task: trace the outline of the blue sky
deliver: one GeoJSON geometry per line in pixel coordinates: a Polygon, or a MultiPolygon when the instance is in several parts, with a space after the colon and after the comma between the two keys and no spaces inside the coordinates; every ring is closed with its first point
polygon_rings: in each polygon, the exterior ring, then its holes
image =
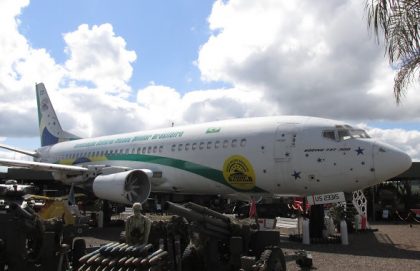
{"type": "Polygon", "coordinates": [[[278,115],[306,115],[344,120],[354,125],[365,128],[374,137],[399,147],[420,161],[420,97],[418,81],[410,85],[400,105],[396,105],[392,89],[395,72],[384,56],[383,49],[368,31],[363,1],[355,0],[332,1],[322,0],[271,1],[267,0],[251,1],[240,0],[108,1],[88,0],[58,1],[2,0],[0,4],[0,120],[0,142],[32,150],[39,146],[34,82],[45,82],[63,128],[82,137],[87,137],[165,127],[174,122],[179,125],[231,118],[278,115]]]}
{"type": "Polygon", "coordinates": [[[63,33],[74,31],[80,24],[99,25],[106,23],[112,24],[115,33],[125,39],[128,49],[135,50],[138,56],[137,61],[133,63],[134,71],[129,84],[135,89],[146,87],[151,81],[159,84],[172,86],[182,93],[192,90],[212,88],[225,85],[221,82],[204,82],[200,80],[200,73],[194,63],[198,56],[198,49],[208,38],[210,32],[207,21],[213,2],[208,0],[142,1],[131,0],[117,1],[101,1],[97,0],[81,1],[64,1],[45,0],[41,1],[34,1],[24,9],[20,17],[21,23],[20,28],[34,48],[46,48],[58,63],[63,63],[68,58],[64,51],[65,45],[63,38],[63,33]]]}

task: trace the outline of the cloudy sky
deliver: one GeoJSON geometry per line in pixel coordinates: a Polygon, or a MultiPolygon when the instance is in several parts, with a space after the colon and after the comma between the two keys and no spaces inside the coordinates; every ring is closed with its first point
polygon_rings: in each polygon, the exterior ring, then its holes
{"type": "Polygon", "coordinates": [[[392,90],[394,71],[384,56],[383,47],[377,43],[367,28],[364,1],[356,0],[288,1],[266,0],[253,1],[249,0],[214,1],[206,0],[141,1],[135,0],[113,1],[91,0],[56,1],[0,0],[0,142],[32,150],[39,146],[37,113],[34,86],[37,81],[45,83],[64,129],[83,137],[95,136],[170,126],[173,121],[177,125],[232,118],[275,115],[309,115],[343,120],[367,129],[372,136],[398,146],[409,153],[415,161],[420,159],[420,94],[418,81],[410,87],[400,105],[396,105],[392,90]]]}

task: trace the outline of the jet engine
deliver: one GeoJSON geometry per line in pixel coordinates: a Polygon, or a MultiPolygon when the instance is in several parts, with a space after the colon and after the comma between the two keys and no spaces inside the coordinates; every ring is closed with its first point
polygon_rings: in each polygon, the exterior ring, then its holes
{"type": "Polygon", "coordinates": [[[131,204],[135,202],[139,202],[142,203],[146,201],[151,191],[151,185],[149,177],[153,172],[146,170],[131,170],[122,172],[105,175],[100,175],[95,178],[92,186],[94,194],[99,198],[115,202],[127,204],[131,204]]]}

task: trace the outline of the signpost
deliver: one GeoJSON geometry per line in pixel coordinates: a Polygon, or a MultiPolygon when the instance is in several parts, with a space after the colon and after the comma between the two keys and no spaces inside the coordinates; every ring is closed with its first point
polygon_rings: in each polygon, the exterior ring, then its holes
{"type": "Polygon", "coordinates": [[[345,197],[343,192],[335,192],[337,193],[332,193],[315,195],[307,196],[307,200],[310,205],[318,205],[332,203],[336,203],[345,201],[345,197]]]}

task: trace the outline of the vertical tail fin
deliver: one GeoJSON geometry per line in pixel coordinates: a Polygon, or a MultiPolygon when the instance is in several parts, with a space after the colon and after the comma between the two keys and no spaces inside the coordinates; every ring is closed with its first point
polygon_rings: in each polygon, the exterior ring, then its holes
{"type": "Polygon", "coordinates": [[[46,146],[69,140],[79,139],[79,137],[67,132],[62,129],[48,95],[45,87],[43,83],[38,83],[40,84],[36,84],[36,91],[38,111],[39,126],[39,130],[41,139],[41,146],[46,146]]]}

